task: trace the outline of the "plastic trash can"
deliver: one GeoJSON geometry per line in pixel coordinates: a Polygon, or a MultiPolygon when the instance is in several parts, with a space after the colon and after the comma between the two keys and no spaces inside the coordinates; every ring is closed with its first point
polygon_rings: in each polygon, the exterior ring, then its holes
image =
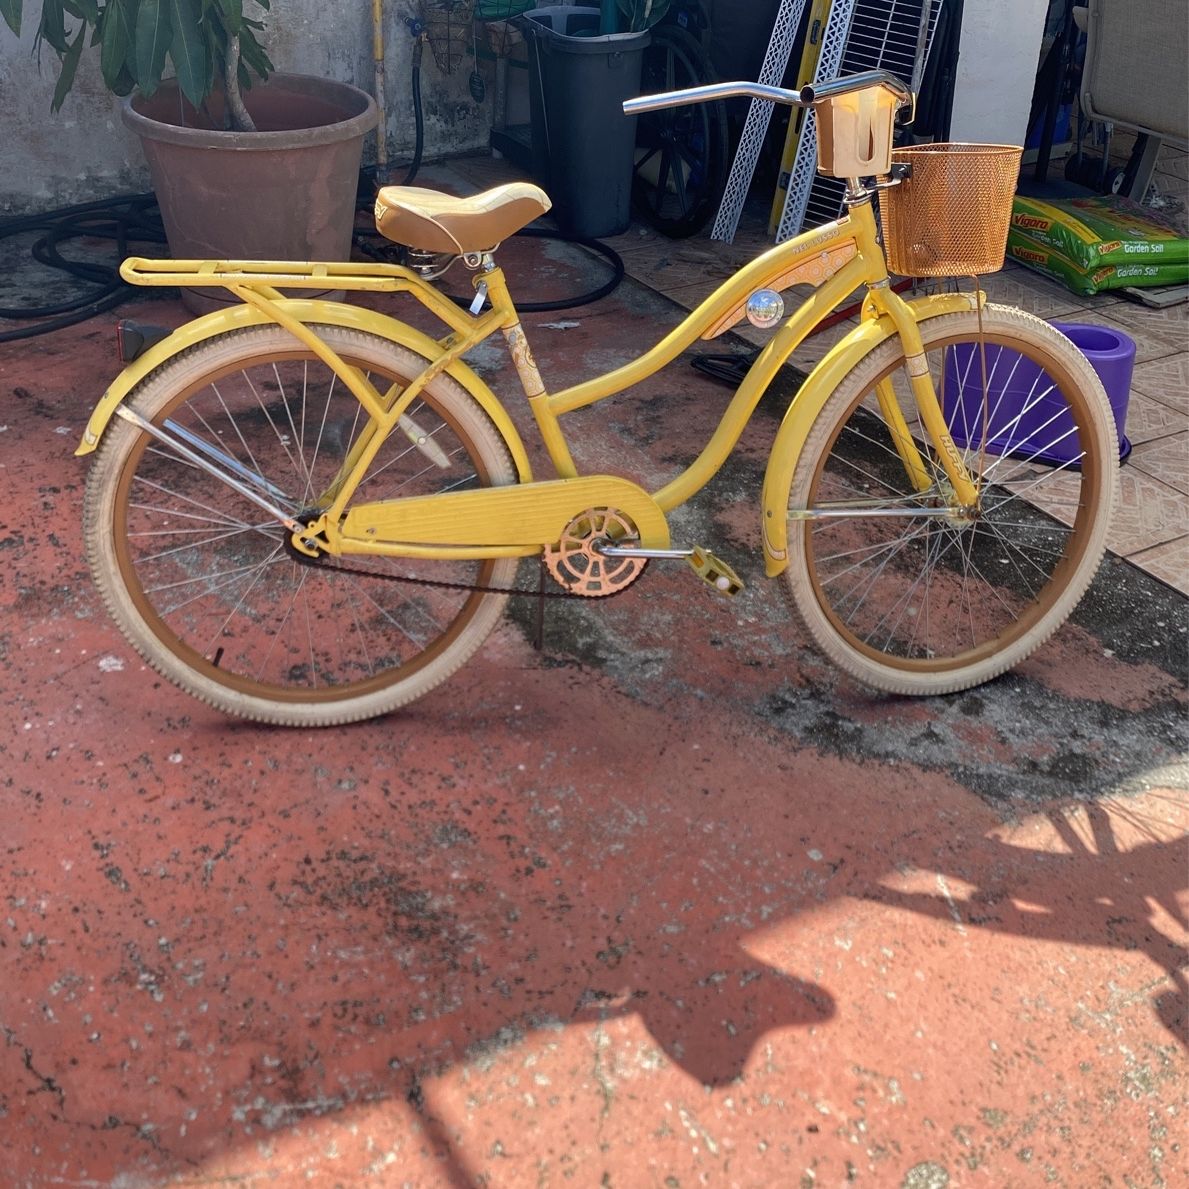
{"type": "MultiPolygon", "coordinates": [[[[1075,465],[1081,448],[1071,420],[1059,401],[1045,399],[1042,369],[1007,348],[987,344],[987,373],[992,408],[1001,410],[992,426],[988,452],[1002,454],[1039,450],[1036,460],[1058,465],[1075,465]],[[1017,418],[1010,410],[1027,410],[1017,418]]],[[[1132,446],[1124,433],[1136,347],[1131,337],[1113,328],[1098,325],[1052,321],[1053,327],[1066,335],[1085,356],[1103,383],[1114,417],[1120,446],[1120,461],[1127,459],[1132,446]]],[[[981,424],[981,402],[976,391],[963,400],[963,376],[982,373],[974,344],[964,344],[947,350],[944,379],[944,411],[956,443],[963,447],[970,445],[961,428],[981,424]]]]}
{"type": "Polygon", "coordinates": [[[637,118],[623,115],[622,102],[639,94],[644,50],[651,40],[648,32],[599,35],[599,8],[550,6],[524,13],[518,20],[528,42],[533,172],[554,203],[554,214],[561,229],[571,235],[594,237],[623,233],[629,225],[637,118]]]}

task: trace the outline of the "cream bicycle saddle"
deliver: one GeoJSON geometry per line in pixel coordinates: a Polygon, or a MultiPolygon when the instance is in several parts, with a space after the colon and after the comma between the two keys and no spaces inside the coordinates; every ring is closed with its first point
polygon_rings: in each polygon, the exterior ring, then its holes
{"type": "Polygon", "coordinates": [[[376,227],[386,238],[410,247],[430,252],[464,254],[480,252],[490,249],[550,209],[551,203],[544,191],[529,182],[511,182],[466,198],[460,198],[429,189],[406,186],[387,186],[378,191],[375,206],[376,227]]]}

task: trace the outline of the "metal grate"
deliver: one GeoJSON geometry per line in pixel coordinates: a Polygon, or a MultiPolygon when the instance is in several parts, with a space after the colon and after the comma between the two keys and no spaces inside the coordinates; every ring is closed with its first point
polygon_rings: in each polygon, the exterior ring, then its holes
{"type": "MultiPolygon", "coordinates": [[[[843,35],[844,44],[833,69],[826,72],[820,60],[817,81],[874,69],[885,69],[918,87],[944,0],[854,0],[848,5],[832,7],[831,18],[839,7],[851,8],[849,23],[843,35]]],[[[779,243],[801,230],[816,227],[838,218],[843,208],[844,180],[816,175],[816,121],[806,119],[784,213],[776,235],[779,243]]]]}

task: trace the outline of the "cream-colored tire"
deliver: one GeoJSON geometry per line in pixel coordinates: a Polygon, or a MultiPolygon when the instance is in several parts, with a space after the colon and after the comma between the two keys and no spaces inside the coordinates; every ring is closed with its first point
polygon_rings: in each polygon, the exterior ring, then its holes
{"type": "Polygon", "coordinates": [[[1112,414],[1100,381],[1082,353],[1052,327],[1019,310],[987,304],[981,314],[986,353],[978,345],[980,322],[975,311],[940,316],[921,325],[927,359],[964,464],[980,485],[979,509],[973,516],[936,514],[947,501],[947,483],[940,465],[922,445],[935,490],[922,497],[909,483],[874,394],[877,382],[892,390],[918,444],[927,441],[908,392],[899,339],[888,340],[858,363],[831,395],[812,427],[794,471],[790,494],[788,592],[816,643],[843,670],[877,689],[913,695],[941,694],[981,684],[1017,664],[1041,645],[1065,621],[1091,582],[1101,559],[1116,490],[1118,447],[1112,414]]]}
{"type": "MultiPolygon", "coordinates": [[[[287,530],[258,505],[126,420],[115,418],[106,430],[88,482],[85,505],[86,546],[95,580],[114,619],[136,650],[154,669],[189,693],[229,714],[285,725],[324,726],[380,715],[423,695],[460,667],[487,637],[501,614],[507,596],[410,582],[444,580],[465,587],[509,588],[515,576],[516,560],[435,562],[354,556],[306,565],[286,548],[287,530]]],[[[136,414],[171,433],[290,515],[318,508],[369,419],[340,379],[280,327],[235,330],[198,345],[152,371],[125,402],[136,414]]],[[[516,476],[506,444],[473,398],[452,378],[439,374],[408,411],[415,434],[393,432],[371,465],[353,502],[515,482],[516,476]],[[411,439],[423,434],[433,442],[419,447],[411,439]]],[[[422,372],[426,361],[384,338],[325,325],[317,331],[342,357],[369,375],[380,393],[422,372]]]]}

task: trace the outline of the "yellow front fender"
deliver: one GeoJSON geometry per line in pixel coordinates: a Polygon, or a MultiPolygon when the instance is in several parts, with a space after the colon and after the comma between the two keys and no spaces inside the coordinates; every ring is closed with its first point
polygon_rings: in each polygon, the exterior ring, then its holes
{"type": "MultiPolygon", "coordinates": [[[[148,374],[181,352],[227,331],[271,323],[266,314],[246,305],[235,305],[198,318],[180,327],[128,365],[109,387],[92,412],[75,455],[82,456],[95,451],[105,429],[121,403],[148,374]]],[[[281,303],[285,311],[302,323],[327,324],[374,334],[397,343],[430,362],[444,354],[442,346],[427,335],[386,315],[351,305],[318,300],[286,300],[281,303]]],[[[531,466],[520,435],[503,406],[487,384],[465,363],[456,359],[445,372],[463,386],[485,412],[509,448],[521,482],[532,481],[531,466]]]]}
{"type": "MultiPolygon", "coordinates": [[[[793,474],[809,431],[828,399],[845,377],[867,354],[896,333],[891,318],[885,316],[869,317],[831,349],[813,370],[793,400],[776,435],[764,479],[762,495],[762,536],[766,573],[770,578],[778,575],[788,566],[788,504],[793,474]]],[[[976,309],[974,296],[963,294],[941,294],[908,301],[918,323],[941,315],[976,309]]],[[[786,361],[786,357],[773,361],[773,372],[786,361]]]]}

